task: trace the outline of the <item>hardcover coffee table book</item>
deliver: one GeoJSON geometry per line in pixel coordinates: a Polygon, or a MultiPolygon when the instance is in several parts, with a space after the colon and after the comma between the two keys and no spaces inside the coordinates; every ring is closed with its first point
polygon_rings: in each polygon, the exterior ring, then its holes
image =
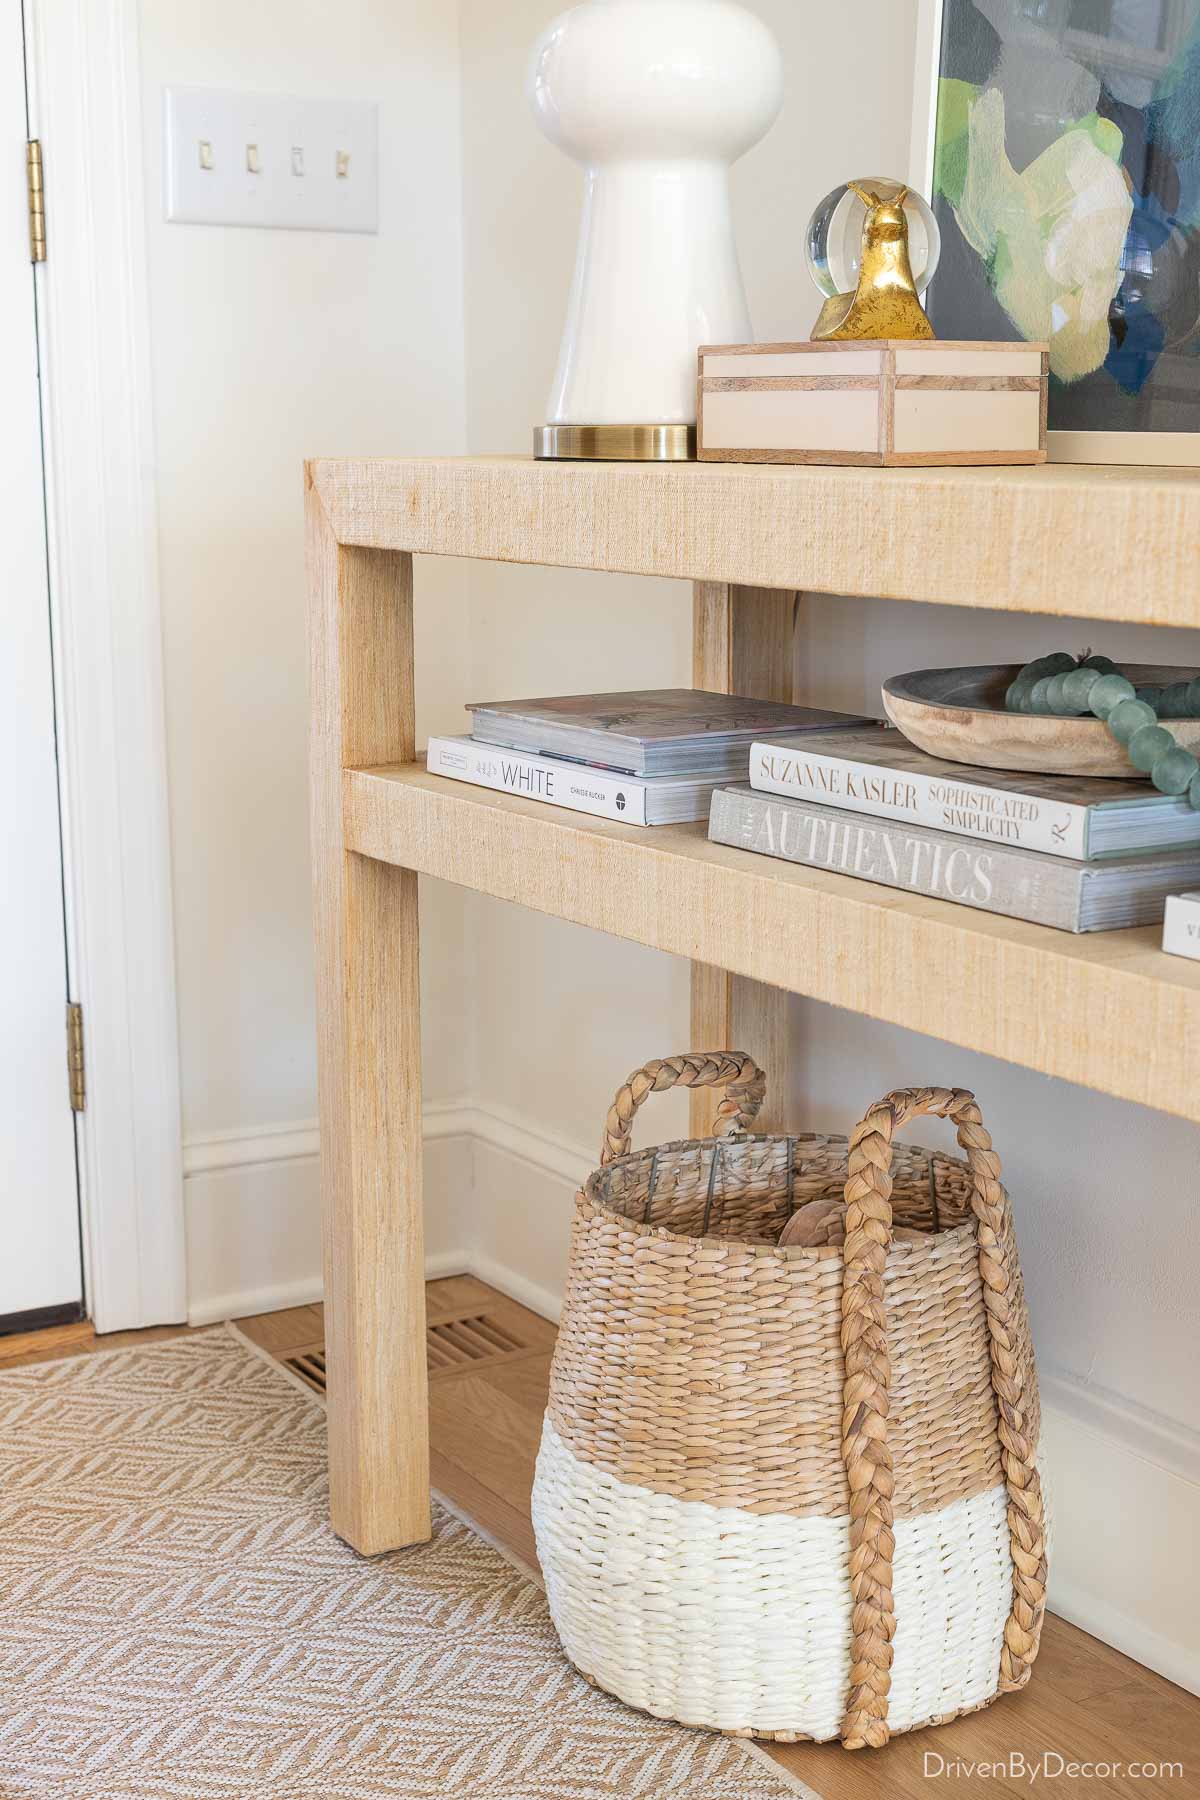
{"type": "Polygon", "coordinates": [[[798,748],[781,742],[757,741],[750,752],[750,786],[846,811],[861,812],[1083,861],[1138,852],[1200,846],[1200,816],[1184,799],[1161,794],[1144,779],[1082,778],[980,768],[935,758],[915,748],[895,729],[878,727],[832,735],[813,734],[798,748]]]}
{"type": "MultiPolygon", "coordinates": [[[[713,795],[709,839],[811,867],[816,867],[1077,933],[1155,923],[1178,902],[1167,899],[1184,885],[1200,878],[1200,848],[1087,862],[999,842],[988,842],[898,821],[875,819],[804,800],[781,798],[741,785],[716,788],[713,795]]],[[[1183,954],[1200,955],[1198,942],[1183,954]]]]}
{"type": "Polygon", "coordinates": [[[745,777],[750,744],[757,738],[872,723],[859,716],[697,689],[628,691],[470,704],[473,739],[514,749],[562,757],[635,775],[709,774],[715,779],[745,777]]]}
{"type": "Polygon", "coordinates": [[[637,776],[568,759],[509,749],[464,736],[429,738],[427,764],[430,773],[476,785],[501,790],[572,810],[643,826],[688,822],[708,817],[715,779],[686,775],[637,776]]]}
{"type": "Polygon", "coordinates": [[[1046,459],[1047,361],[1044,344],[863,339],[807,343],[702,346],[698,352],[697,453],[700,460],[866,465],[1034,464],[1046,459]]]}

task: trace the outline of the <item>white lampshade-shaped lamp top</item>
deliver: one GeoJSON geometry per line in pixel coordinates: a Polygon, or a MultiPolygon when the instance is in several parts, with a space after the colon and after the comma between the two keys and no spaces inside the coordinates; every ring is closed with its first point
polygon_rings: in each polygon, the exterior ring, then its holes
{"type": "Polygon", "coordinates": [[[761,137],[777,116],[782,96],[782,63],[775,39],[760,19],[732,0],[587,0],[550,24],[533,49],[526,88],[535,118],[548,139],[585,168],[584,205],[567,319],[547,411],[549,423],[582,425],[689,424],[695,420],[696,350],[701,342],[750,342],[751,330],[733,233],[728,184],[728,165],[761,137]]]}

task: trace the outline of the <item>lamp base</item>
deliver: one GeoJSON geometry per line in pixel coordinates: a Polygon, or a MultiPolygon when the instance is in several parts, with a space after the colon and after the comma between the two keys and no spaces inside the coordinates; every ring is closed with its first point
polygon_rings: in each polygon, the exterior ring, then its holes
{"type": "Polygon", "coordinates": [[[559,459],[674,462],[694,459],[696,455],[696,429],[693,424],[553,424],[536,427],[534,433],[534,457],[541,459],[559,459]]]}

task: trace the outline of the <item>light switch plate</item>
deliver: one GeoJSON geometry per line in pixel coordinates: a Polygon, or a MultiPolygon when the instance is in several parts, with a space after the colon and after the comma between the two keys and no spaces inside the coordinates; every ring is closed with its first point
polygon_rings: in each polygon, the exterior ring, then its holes
{"type": "Polygon", "coordinates": [[[295,98],[176,87],[165,89],[165,216],[170,222],[372,233],[378,230],[378,107],[370,102],[295,98]]]}

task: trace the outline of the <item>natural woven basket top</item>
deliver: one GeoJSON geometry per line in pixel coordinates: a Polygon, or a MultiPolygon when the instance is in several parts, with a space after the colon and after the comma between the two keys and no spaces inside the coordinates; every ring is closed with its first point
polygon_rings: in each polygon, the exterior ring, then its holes
{"type": "MultiPolygon", "coordinates": [[[[630,1153],[595,1171],[584,1184],[585,1197],[631,1224],[685,1238],[704,1238],[773,1248],[795,1210],[813,1199],[841,1198],[847,1178],[848,1140],[843,1135],[807,1134],[791,1136],[738,1134],[715,1139],[681,1140],[630,1153]]],[[[894,1145],[892,1205],[895,1224],[935,1236],[965,1225],[972,1219],[970,1170],[964,1161],[914,1145],[894,1145]]],[[[841,1257],[839,1246],[790,1246],[776,1251],[787,1258],[841,1257]]]]}

